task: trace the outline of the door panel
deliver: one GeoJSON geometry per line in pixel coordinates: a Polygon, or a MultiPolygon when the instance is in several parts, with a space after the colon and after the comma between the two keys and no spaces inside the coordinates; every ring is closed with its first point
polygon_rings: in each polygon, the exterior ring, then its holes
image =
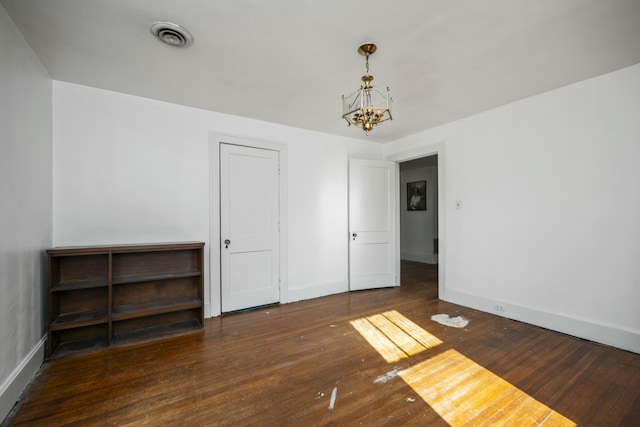
{"type": "Polygon", "coordinates": [[[222,312],[226,312],[279,302],[279,207],[278,152],[269,150],[226,144],[220,144],[221,268],[221,302],[222,312]]]}
{"type": "Polygon", "coordinates": [[[359,160],[351,160],[349,167],[349,217],[350,239],[349,252],[350,290],[357,290],[398,285],[396,254],[396,210],[397,206],[396,163],[390,162],[359,160]]]}

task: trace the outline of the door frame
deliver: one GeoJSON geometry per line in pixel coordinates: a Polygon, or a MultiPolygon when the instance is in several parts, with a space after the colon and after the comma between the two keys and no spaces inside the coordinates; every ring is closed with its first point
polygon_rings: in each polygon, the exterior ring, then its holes
{"type": "Polygon", "coordinates": [[[221,225],[220,210],[220,144],[227,144],[278,151],[280,164],[279,187],[279,199],[280,231],[279,235],[280,255],[279,269],[280,273],[280,302],[288,301],[288,214],[287,210],[288,202],[287,186],[288,178],[288,161],[287,146],[281,143],[249,137],[216,132],[210,132],[210,162],[209,166],[210,174],[209,197],[210,208],[209,223],[209,273],[210,282],[208,288],[208,295],[205,288],[205,317],[212,317],[221,315],[221,272],[220,229],[221,225]]]}
{"type": "MultiPolygon", "coordinates": [[[[446,200],[444,188],[445,180],[445,176],[446,153],[444,141],[438,143],[424,146],[416,147],[412,149],[389,154],[385,156],[385,160],[394,161],[398,164],[403,162],[433,155],[437,155],[438,179],[438,286],[438,298],[444,300],[448,300],[446,294],[446,245],[447,241],[446,236],[446,216],[445,212],[446,204],[446,200]]],[[[396,222],[396,231],[399,241],[400,237],[400,215],[397,215],[396,222]]],[[[398,241],[397,262],[400,263],[400,243],[398,241]]],[[[397,175],[396,179],[399,184],[400,181],[399,166],[396,171],[397,175]]],[[[398,197],[397,207],[401,209],[400,205],[398,197]]]]}

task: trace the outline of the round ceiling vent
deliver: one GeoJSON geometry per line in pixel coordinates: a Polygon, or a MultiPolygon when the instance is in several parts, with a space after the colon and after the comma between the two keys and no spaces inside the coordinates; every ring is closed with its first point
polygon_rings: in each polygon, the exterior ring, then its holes
{"type": "Polygon", "coordinates": [[[176,47],[189,47],[193,42],[193,36],[185,29],[179,25],[168,22],[157,22],[152,24],[150,29],[152,34],[165,44],[176,47]]]}

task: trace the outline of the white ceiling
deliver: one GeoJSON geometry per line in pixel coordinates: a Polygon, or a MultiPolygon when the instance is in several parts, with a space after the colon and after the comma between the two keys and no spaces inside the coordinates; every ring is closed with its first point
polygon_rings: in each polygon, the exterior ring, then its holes
{"type": "Polygon", "coordinates": [[[53,79],[112,90],[189,106],[350,137],[386,142],[524,98],[640,62],[640,0],[367,0],[179,0],[0,0],[53,79]],[[378,44],[378,51],[370,58],[370,70],[379,86],[392,88],[394,121],[382,124],[368,136],[341,120],[341,98],[359,87],[365,59],[357,53],[357,47],[368,40],[378,44]],[[194,45],[180,50],[160,43],[148,31],[154,21],[170,21],[183,26],[194,35],[194,45]]]}

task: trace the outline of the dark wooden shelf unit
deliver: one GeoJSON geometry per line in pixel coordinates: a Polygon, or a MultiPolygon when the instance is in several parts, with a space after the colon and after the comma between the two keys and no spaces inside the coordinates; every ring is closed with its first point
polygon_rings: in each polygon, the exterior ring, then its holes
{"type": "Polygon", "coordinates": [[[58,357],[77,352],[102,349],[113,345],[134,343],[171,335],[187,333],[202,329],[204,314],[204,243],[200,242],[179,243],[55,248],[47,250],[48,260],[48,316],[47,357],[58,357]]]}

